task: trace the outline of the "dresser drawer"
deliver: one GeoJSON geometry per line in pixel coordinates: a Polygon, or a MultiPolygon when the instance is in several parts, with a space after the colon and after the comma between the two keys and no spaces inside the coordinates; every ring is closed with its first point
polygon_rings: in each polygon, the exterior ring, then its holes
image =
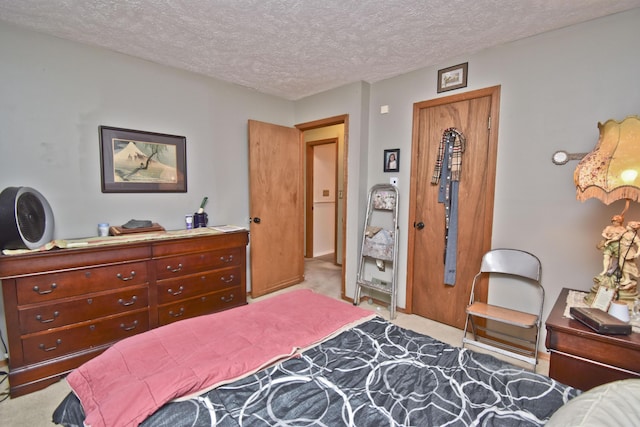
{"type": "Polygon", "coordinates": [[[244,294],[239,287],[236,287],[212,293],[198,297],[184,300],[180,302],[158,307],[159,325],[165,325],[180,320],[201,315],[207,314],[242,305],[246,303],[244,299],[244,294]]]}
{"type": "Polygon", "coordinates": [[[246,231],[204,236],[196,236],[200,230],[194,229],[195,235],[187,239],[183,239],[160,241],[154,242],[152,246],[152,253],[151,257],[155,259],[162,257],[178,255],[189,253],[199,253],[230,248],[246,248],[248,241],[248,232],[246,231]]]}
{"type": "Polygon", "coordinates": [[[241,265],[244,254],[244,248],[232,248],[192,254],[188,254],[158,259],[154,261],[157,279],[164,279],[176,277],[207,270],[241,265]]]}
{"type": "Polygon", "coordinates": [[[221,233],[199,228],[191,234],[178,236],[168,232],[166,238],[121,243],[115,238],[107,244],[89,244],[85,247],[55,250],[8,256],[0,255],[0,284],[2,288],[1,304],[6,322],[10,397],[16,397],[46,387],[120,340],[178,320],[216,312],[246,304],[246,246],[248,242],[248,231],[221,233]]]}
{"type": "Polygon", "coordinates": [[[241,282],[241,271],[239,267],[233,267],[224,269],[204,272],[173,279],[165,279],[157,282],[158,290],[158,303],[161,304],[169,303],[227,288],[239,286],[241,282]]]}
{"type": "Polygon", "coordinates": [[[37,303],[63,298],[84,295],[88,293],[127,287],[134,285],[147,283],[147,264],[142,262],[124,264],[71,271],[16,279],[18,305],[37,303]]]}
{"type": "Polygon", "coordinates": [[[147,309],[140,311],[113,317],[105,318],[68,328],[60,328],[23,337],[22,344],[25,363],[35,363],[54,358],[92,347],[117,341],[122,339],[149,330],[149,314],[147,309]]]}
{"type": "Polygon", "coordinates": [[[108,316],[123,313],[148,307],[148,286],[144,285],[134,286],[115,291],[89,294],[81,297],[48,304],[42,304],[25,308],[19,308],[21,334],[27,334],[108,316]]]}

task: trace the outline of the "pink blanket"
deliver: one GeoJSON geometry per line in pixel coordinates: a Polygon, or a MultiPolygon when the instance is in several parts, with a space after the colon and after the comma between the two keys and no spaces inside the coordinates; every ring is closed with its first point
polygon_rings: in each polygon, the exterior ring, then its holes
{"type": "Polygon", "coordinates": [[[307,290],[301,290],[285,293],[262,301],[219,313],[176,322],[118,342],[102,354],[68,374],[67,381],[82,403],[86,416],[85,424],[91,426],[136,426],[164,404],[176,398],[195,393],[255,372],[276,360],[289,357],[299,350],[320,342],[342,328],[371,316],[372,312],[307,290]]]}

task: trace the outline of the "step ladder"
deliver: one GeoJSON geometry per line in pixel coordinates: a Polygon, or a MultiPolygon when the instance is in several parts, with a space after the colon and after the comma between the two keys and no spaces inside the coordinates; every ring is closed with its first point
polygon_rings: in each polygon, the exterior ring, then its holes
{"type": "Polygon", "coordinates": [[[368,195],[368,204],[363,234],[354,300],[354,305],[358,305],[361,298],[361,289],[366,289],[390,296],[390,318],[394,319],[396,315],[397,282],[398,244],[398,190],[396,186],[388,184],[377,184],[370,188],[368,195]]]}

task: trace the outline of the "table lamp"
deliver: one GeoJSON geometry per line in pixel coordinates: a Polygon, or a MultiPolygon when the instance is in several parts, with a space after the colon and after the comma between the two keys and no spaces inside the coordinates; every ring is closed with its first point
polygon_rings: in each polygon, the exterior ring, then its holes
{"type": "Polygon", "coordinates": [[[630,116],[619,122],[612,119],[598,125],[600,133],[599,140],[595,148],[584,156],[574,171],[574,179],[577,199],[583,201],[592,198],[597,198],[607,205],[619,200],[625,200],[625,206],[621,213],[612,218],[612,224],[605,228],[599,248],[603,251],[603,270],[594,280],[594,285],[587,299],[588,304],[593,300],[595,293],[602,286],[615,290],[615,297],[632,304],[637,296],[638,269],[636,263],[636,255],[640,250],[640,221],[631,221],[624,225],[624,216],[629,207],[630,201],[640,201],[640,116],[630,116]]]}

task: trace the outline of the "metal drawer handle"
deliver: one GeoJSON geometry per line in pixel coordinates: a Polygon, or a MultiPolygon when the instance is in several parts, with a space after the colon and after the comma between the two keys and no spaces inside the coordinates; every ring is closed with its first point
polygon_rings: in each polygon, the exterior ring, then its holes
{"type": "Polygon", "coordinates": [[[51,293],[57,288],[57,284],[56,283],[52,283],[49,290],[45,290],[41,291],[39,287],[37,285],[33,287],[33,291],[37,292],[38,294],[43,295],[51,293]]]}
{"type": "Polygon", "coordinates": [[[224,276],[220,278],[220,280],[226,283],[230,283],[234,281],[235,278],[234,275],[231,275],[227,278],[224,277],[224,276]]]}
{"type": "Polygon", "coordinates": [[[134,304],[138,298],[135,296],[134,295],[130,301],[124,301],[123,299],[119,299],[118,302],[120,304],[123,306],[130,306],[134,304]]]}
{"type": "Polygon", "coordinates": [[[178,272],[182,270],[183,268],[183,266],[180,262],[176,268],[174,268],[170,265],[167,265],[166,270],[170,271],[171,272],[178,272]]]}
{"type": "Polygon", "coordinates": [[[135,276],[136,275],[135,271],[131,271],[130,276],[128,277],[123,277],[122,274],[119,273],[115,276],[119,279],[123,281],[127,281],[132,280],[135,276]]]}
{"type": "Polygon", "coordinates": [[[179,311],[180,312],[175,313],[172,309],[169,313],[169,315],[173,317],[179,317],[183,315],[185,310],[184,307],[181,307],[179,311]]]}
{"type": "Polygon", "coordinates": [[[182,294],[184,287],[182,286],[180,286],[177,291],[174,291],[170,288],[166,291],[173,296],[176,296],[182,294]]]}
{"type": "Polygon", "coordinates": [[[234,295],[232,294],[230,294],[229,297],[222,296],[220,300],[226,303],[233,301],[234,297],[234,295]]]}
{"type": "Polygon", "coordinates": [[[57,311],[56,310],[53,314],[53,317],[49,319],[43,319],[41,315],[37,315],[36,318],[36,320],[40,321],[42,323],[48,323],[52,322],[59,316],[59,312],[57,311]]]}
{"type": "Polygon", "coordinates": [[[131,326],[127,326],[123,323],[120,324],[120,328],[125,331],[130,331],[136,328],[138,324],[138,320],[135,320],[131,326]]]}
{"type": "Polygon", "coordinates": [[[61,338],[56,340],[56,345],[53,347],[45,348],[45,345],[43,344],[39,344],[39,348],[44,351],[47,352],[49,352],[57,349],[62,342],[61,338]]]}
{"type": "Polygon", "coordinates": [[[230,255],[226,257],[221,255],[220,260],[223,262],[227,263],[232,262],[234,258],[233,255],[230,255]]]}

